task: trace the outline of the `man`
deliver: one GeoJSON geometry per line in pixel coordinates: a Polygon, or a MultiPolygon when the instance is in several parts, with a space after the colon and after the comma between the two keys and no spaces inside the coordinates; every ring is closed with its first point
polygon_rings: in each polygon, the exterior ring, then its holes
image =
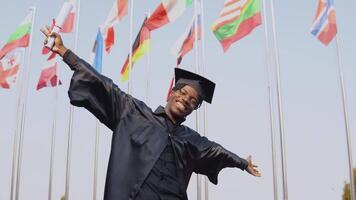
{"type": "Polygon", "coordinates": [[[136,99],[120,90],[110,79],[98,73],[87,63],[65,47],[60,36],[55,33],[50,33],[50,29],[46,28],[41,31],[48,37],[54,37],[54,44],[51,50],[63,57],[63,60],[74,72],[68,92],[71,104],[87,109],[109,128],[113,131],[111,151],[109,161],[104,196],[104,200],[187,200],[186,190],[191,176],[193,172],[206,175],[212,183],[217,184],[217,177],[220,170],[226,167],[237,167],[255,176],[261,176],[256,165],[252,164],[251,155],[245,160],[226,150],[220,145],[201,136],[193,130],[181,124],[189,114],[200,106],[203,100],[211,104],[215,84],[202,76],[180,69],[175,69],[176,83],[169,97],[165,107],[160,106],[154,112],[143,102],[136,99]]]}

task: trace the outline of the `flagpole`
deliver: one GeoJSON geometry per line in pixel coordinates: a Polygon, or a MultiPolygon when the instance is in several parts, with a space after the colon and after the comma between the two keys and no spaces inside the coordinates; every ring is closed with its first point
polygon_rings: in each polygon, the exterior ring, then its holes
{"type": "Polygon", "coordinates": [[[95,148],[94,166],[94,167],[93,190],[93,200],[96,200],[97,198],[97,184],[98,166],[99,148],[100,130],[100,123],[98,119],[96,119],[96,131],[95,148]]]}
{"type": "MultiPolygon", "coordinates": [[[[205,75],[206,71],[206,65],[205,58],[206,60],[205,49],[205,19],[204,6],[204,2],[200,0],[199,1],[200,5],[201,29],[201,46],[202,44],[201,53],[201,71],[202,75],[205,75]]],[[[203,134],[206,138],[208,136],[207,129],[207,105],[205,102],[203,105],[203,134]]],[[[204,194],[205,200],[209,200],[209,181],[207,177],[205,175],[204,178],[204,194]]]]}
{"type": "Polygon", "coordinates": [[[128,94],[132,94],[132,54],[133,46],[132,42],[133,38],[132,39],[133,31],[133,16],[134,0],[131,0],[130,15],[130,24],[129,41],[130,48],[129,59],[129,67],[128,74],[129,72],[128,89],[128,94]]]}
{"type": "MultiPolygon", "coordinates": [[[[195,52],[195,71],[198,75],[199,73],[199,54],[198,35],[198,25],[197,21],[198,11],[198,5],[197,1],[194,1],[194,13],[195,13],[194,17],[195,17],[194,23],[195,35],[195,39],[194,37],[196,47],[195,52]]],[[[197,200],[202,200],[201,179],[201,175],[197,174],[197,200]]],[[[196,110],[196,130],[199,134],[200,130],[200,115],[199,110],[196,110]]]]}
{"type": "Polygon", "coordinates": [[[271,0],[271,4],[270,5],[271,9],[272,21],[272,28],[274,44],[274,50],[276,66],[276,75],[278,102],[279,123],[280,139],[281,150],[282,170],[282,176],[283,190],[283,194],[284,200],[288,200],[288,196],[287,175],[286,155],[285,142],[284,123],[284,119],[282,106],[282,102],[280,74],[279,51],[278,53],[277,39],[275,27],[274,5],[274,0],[271,0]]]}
{"type": "MultiPolygon", "coordinates": [[[[201,42],[202,46],[201,50],[202,66],[202,70],[201,68],[202,75],[205,75],[206,71],[205,56],[205,19],[204,6],[204,2],[200,0],[199,0],[200,6],[200,12],[201,22],[200,22],[202,27],[201,28],[201,42]]],[[[207,126],[208,122],[207,124],[208,116],[207,118],[208,113],[206,112],[208,112],[206,104],[204,102],[203,106],[203,110],[204,116],[203,120],[204,122],[203,130],[203,134],[206,138],[208,135],[207,126]]],[[[205,175],[204,177],[204,186],[205,200],[209,200],[209,180],[205,175]]]]}
{"type": "MultiPolygon", "coordinates": [[[[17,154],[18,146],[19,128],[21,112],[21,98],[22,90],[24,83],[24,81],[19,81],[17,89],[17,95],[16,93],[17,99],[17,108],[16,119],[16,123],[14,131],[13,150],[12,168],[11,179],[10,199],[13,200],[15,191],[15,180],[16,174],[15,176],[16,168],[17,154]]],[[[23,67],[19,69],[20,71],[17,80],[24,80],[25,71],[24,67],[23,67]]],[[[25,50],[22,54],[21,59],[21,63],[25,63],[25,55],[27,50],[25,50]]]]}
{"type": "MultiPolygon", "coordinates": [[[[13,149],[12,170],[11,177],[11,183],[10,196],[10,200],[13,200],[14,196],[15,182],[15,172],[17,156],[18,142],[19,127],[20,121],[19,123],[20,118],[21,106],[21,101],[22,81],[19,85],[17,93],[17,109],[16,120],[16,124],[14,132],[13,149]]],[[[21,69],[18,80],[21,80],[24,74],[24,71],[22,70],[21,69]]],[[[22,60],[21,63],[24,63],[24,56],[22,56],[22,60]]]]}
{"type": "MultiPolygon", "coordinates": [[[[58,66],[56,67],[57,81],[55,92],[54,109],[54,111],[52,125],[51,141],[50,152],[50,166],[49,183],[48,200],[51,200],[52,195],[53,169],[55,145],[56,132],[56,128],[57,122],[56,123],[57,115],[57,110],[59,90],[59,72],[60,70],[58,66]]],[[[56,59],[58,58],[53,58],[56,59]]]]}
{"type": "MultiPolygon", "coordinates": [[[[67,200],[69,199],[70,177],[71,159],[72,139],[73,124],[74,112],[74,108],[71,104],[69,107],[69,117],[68,132],[67,151],[66,171],[65,193],[65,200],[67,200]]],[[[77,16],[76,22],[75,33],[76,31],[75,38],[74,52],[77,53],[78,45],[79,31],[80,13],[80,9],[81,3],[80,5],[80,0],[77,0],[77,9],[76,18],[77,16]]]]}
{"type": "MultiPolygon", "coordinates": [[[[149,94],[150,78],[150,70],[151,56],[150,49],[147,51],[147,67],[146,74],[147,78],[146,83],[146,104],[149,104],[149,94]]],[[[147,14],[147,19],[149,18],[151,14],[150,13],[150,9],[147,14]]],[[[151,43],[148,47],[151,48],[151,43]]]]}
{"type": "MultiPolygon", "coordinates": [[[[33,6],[29,8],[32,12],[32,18],[31,33],[29,42],[29,46],[28,50],[26,63],[24,73],[23,80],[23,84],[21,87],[20,96],[23,96],[23,100],[19,102],[21,107],[22,107],[20,116],[20,129],[15,132],[19,132],[19,136],[17,156],[17,160],[16,179],[15,196],[15,200],[18,200],[19,196],[19,192],[21,177],[21,173],[22,153],[23,143],[24,131],[26,115],[26,110],[27,92],[28,88],[27,85],[29,77],[30,67],[30,63],[32,44],[33,33],[35,16],[36,12],[36,7],[33,6]]],[[[13,187],[12,190],[11,198],[13,198],[13,187]]]]}
{"type": "Polygon", "coordinates": [[[348,108],[346,100],[347,96],[345,88],[344,78],[342,65],[340,49],[339,44],[340,43],[339,38],[337,33],[336,35],[336,45],[337,49],[338,67],[338,72],[341,89],[342,101],[344,118],[344,122],[346,135],[347,145],[348,156],[349,168],[350,184],[351,200],[355,200],[355,190],[353,169],[352,152],[350,129],[348,118],[348,108]]]}
{"type": "Polygon", "coordinates": [[[269,109],[270,131],[271,137],[272,160],[273,174],[273,182],[274,200],[278,200],[277,176],[277,172],[276,165],[277,167],[276,160],[276,152],[275,147],[276,149],[275,138],[275,134],[274,119],[273,112],[274,108],[273,107],[272,90],[271,69],[270,63],[268,57],[269,59],[268,51],[269,53],[268,44],[268,35],[267,24],[266,9],[266,5],[265,0],[262,0],[263,12],[263,20],[265,39],[266,62],[266,66],[267,82],[268,89],[269,109]]]}

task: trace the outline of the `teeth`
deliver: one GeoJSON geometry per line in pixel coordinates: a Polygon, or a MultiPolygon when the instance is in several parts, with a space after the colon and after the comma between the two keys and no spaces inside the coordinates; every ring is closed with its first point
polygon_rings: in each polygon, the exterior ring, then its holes
{"type": "Polygon", "coordinates": [[[184,104],[180,103],[182,102],[177,102],[178,107],[179,107],[184,110],[185,110],[185,108],[184,104]]]}

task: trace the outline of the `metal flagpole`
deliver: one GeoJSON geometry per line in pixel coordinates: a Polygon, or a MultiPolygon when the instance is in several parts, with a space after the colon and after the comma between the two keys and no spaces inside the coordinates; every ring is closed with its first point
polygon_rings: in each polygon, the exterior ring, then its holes
{"type": "Polygon", "coordinates": [[[337,49],[338,65],[338,72],[341,89],[342,101],[344,118],[345,132],[346,132],[347,148],[348,154],[349,168],[350,184],[351,200],[355,200],[355,189],[353,171],[352,151],[351,144],[351,140],[350,129],[348,119],[348,109],[346,100],[347,96],[345,88],[343,73],[341,58],[339,44],[339,38],[337,33],[336,35],[336,45],[337,49]]]}
{"type": "MultiPolygon", "coordinates": [[[[17,89],[17,95],[16,93],[17,99],[17,108],[16,119],[16,123],[14,131],[13,150],[12,168],[11,179],[10,199],[11,200],[14,198],[15,188],[15,182],[16,174],[15,176],[16,168],[17,155],[18,143],[20,118],[21,114],[21,95],[24,82],[25,81],[19,81],[19,83],[17,89]]],[[[18,76],[17,80],[22,80],[26,79],[24,77],[25,73],[24,68],[25,67],[20,68],[19,76],[18,76]]],[[[25,51],[21,53],[23,53],[21,60],[21,63],[25,63],[25,51]]]]}
{"type": "MultiPolygon", "coordinates": [[[[195,71],[198,75],[199,73],[199,54],[198,35],[198,23],[197,19],[198,15],[198,2],[196,1],[194,1],[194,9],[195,13],[194,17],[195,17],[194,21],[195,35],[195,43],[196,47],[195,52],[195,71]]],[[[202,200],[201,193],[202,195],[201,184],[201,175],[197,174],[197,200],[202,200]]],[[[196,130],[199,134],[200,130],[200,115],[199,110],[196,110],[196,130]]]]}
{"type": "Polygon", "coordinates": [[[128,94],[132,94],[132,57],[133,43],[132,45],[133,37],[132,39],[133,31],[133,16],[134,0],[131,0],[130,17],[130,24],[129,41],[130,48],[129,57],[129,67],[128,74],[129,72],[128,89],[128,94]]]}
{"type": "Polygon", "coordinates": [[[98,119],[96,119],[96,131],[95,148],[95,154],[94,163],[94,167],[93,190],[93,200],[96,200],[97,198],[97,178],[98,166],[99,148],[100,130],[100,123],[98,119]]]}
{"type": "MultiPolygon", "coordinates": [[[[149,97],[150,75],[150,71],[151,55],[150,50],[148,50],[147,55],[148,53],[147,57],[147,61],[146,76],[147,77],[146,84],[146,104],[149,104],[149,97]]],[[[150,9],[147,14],[147,18],[149,18],[151,14],[150,9]]],[[[151,45],[148,47],[151,48],[151,45]]]]}
{"type": "Polygon", "coordinates": [[[52,190],[53,174],[53,170],[54,164],[53,166],[54,160],[55,141],[56,133],[56,127],[57,111],[59,88],[59,73],[60,69],[57,65],[56,72],[57,70],[57,83],[55,91],[55,92],[54,111],[52,125],[52,131],[50,151],[50,166],[49,183],[48,200],[51,200],[52,194],[52,190]]]}
{"type": "Polygon", "coordinates": [[[269,44],[268,41],[267,16],[266,18],[266,5],[265,0],[262,0],[263,12],[263,21],[265,38],[265,42],[266,60],[266,67],[267,81],[268,89],[269,109],[270,125],[271,141],[272,157],[273,177],[274,200],[278,200],[277,176],[277,172],[276,165],[277,167],[276,158],[276,153],[275,146],[276,148],[275,139],[275,131],[274,122],[273,109],[274,111],[273,105],[272,90],[271,69],[268,51],[269,44]]]}
{"type": "MultiPolygon", "coordinates": [[[[21,86],[20,97],[23,96],[23,101],[19,100],[21,108],[22,106],[20,117],[20,129],[17,125],[18,130],[16,131],[19,136],[17,156],[17,162],[15,190],[15,200],[18,200],[19,196],[20,185],[21,177],[21,171],[22,153],[23,143],[24,131],[26,116],[26,110],[27,92],[28,88],[27,85],[29,77],[30,69],[30,62],[32,46],[33,31],[34,27],[34,23],[36,12],[36,7],[33,6],[29,8],[32,12],[32,18],[31,33],[29,42],[29,46],[27,56],[26,65],[25,65],[23,85],[21,86]]],[[[13,187],[12,190],[11,198],[13,198],[13,187]]]]}
{"type": "Polygon", "coordinates": [[[275,26],[274,5],[274,0],[271,0],[270,7],[271,7],[272,23],[272,28],[274,44],[274,50],[276,66],[276,74],[278,102],[279,122],[280,140],[281,150],[282,170],[283,195],[284,199],[284,200],[288,200],[288,196],[287,177],[286,154],[285,145],[284,122],[284,119],[282,107],[282,103],[280,77],[280,67],[278,50],[276,33],[275,26]]]}
{"type": "MultiPolygon", "coordinates": [[[[69,117],[68,132],[67,151],[66,171],[65,193],[65,200],[68,200],[69,198],[70,175],[71,161],[72,138],[73,120],[74,108],[71,104],[69,107],[69,117]]],[[[78,45],[79,32],[80,12],[80,5],[81,7],[80,0],[79,0],[76,1],[77,6],[76,18],[75,37],[75,39],[74,52],[77,53],[78,45]]]]}
{"type": "MultiPolygon", "coordinates": [[[[205,52],[205,21],[204,8],[204,4],[202,0],[199,0],[200,6],[199,10],[200,8],[201,26],[201,47],[202,45],[201,52],[201,71],[202,75],[205,75],[206,71],[206,66],[205,57],[206,59],[205,52]]],[[[203,129],[203,134],[206,138],[207,136],[207,105],[205,102],[203,105],[203,122],[204,120],[203,129]]],[[[204,194],[205,200],[209,200],[209,181],[207,177],[205,175],[204,178],[204,194]]]]}

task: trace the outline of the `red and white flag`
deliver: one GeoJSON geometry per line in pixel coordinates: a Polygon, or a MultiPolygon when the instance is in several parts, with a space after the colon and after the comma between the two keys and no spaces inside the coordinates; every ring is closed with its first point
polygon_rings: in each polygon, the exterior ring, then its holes
{"type": "Polygon", "coordinates": [[[64,33],[71,33],[73,30],[73,26],[74,28],[76,14],[77,8],[77,4],[76,0],[68,0],[67,4],[68,3],[72,4],[72,9],[68,16],[67,16],[66,20],[61,28],[61,32],[64,33]]]}
{"type": "Polygon", "coordinates": [[[46,61],[45,65],[41,72],[41,73],[37,86],[36,90],[39,90],[45,87],[53,87],[57,86],[57,84],[61,85],[61,82],[62,81],[58,80],[57,71],[57,58],[55,53],[51,53],[51,54],[46,61]]]}
{"type": "Polygon", "coordinates": [[[193,4],[193,0],[163,0],[158,6],[156,9],[148,19],[146,22],[146,27],[150,30],[158,29],[159,28],[179,18],[184,12],[187,8],[193,4]]]}
{"type": "Polygon", "coordinates": [[[104,43],[106,52],[109,53],[111,48],[114,44],[115,40],[114,25],[120,21],[121,21],[123,17],[127,15],[128,5],[128,0],[115,0],[113,6],[110,11],[104,23],[101,27],[101,32],[103,36],[104,43]]]}

